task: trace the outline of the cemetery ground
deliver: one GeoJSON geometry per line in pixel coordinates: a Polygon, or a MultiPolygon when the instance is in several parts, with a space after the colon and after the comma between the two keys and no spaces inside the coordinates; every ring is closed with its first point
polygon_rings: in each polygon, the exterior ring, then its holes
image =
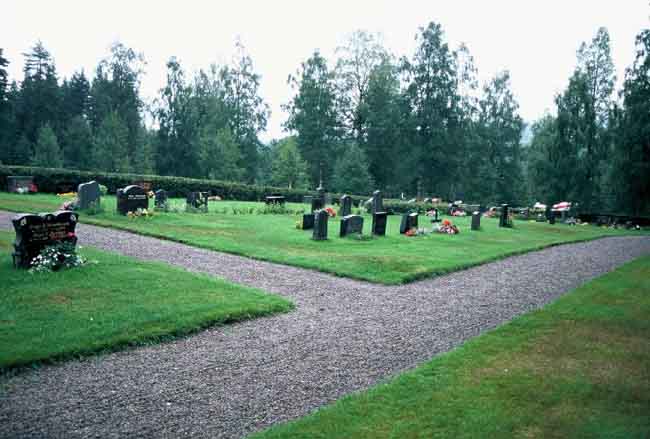
{"type": "MultiPolygon", "coordinates": [[[[302,216],[286,214],[255,214],[257,210],[265,208],[263,203],[224,201],[210,203],[208,214],[185,213],[185,200],[171,199],[172,212],[156,212],[152,218],[130,218],[115,213],[115,197],[105,195],[101,200],[104,212],[91,215],[81,213],[81,222],[125,230],[243,256],[327,272],[336,275],[386,284],[398,284],[458,270],[489,261],[558,244],[589,240],[605,236],[618,236],[643,233],[590,226],[568,226],[515,220],[515,228],[499,228],[497,219],[482,218],[480,231],[474,232],[469,230],[470,217],[451,219],[463,232],[454,236],[434,233],[424,236],[408,237],[398,234],[400,215],[390,216],[388,222],[387,237],[369,237],[371,217],[364,214],[364,239],[338,237],[339,216],[329,219],[329,240],[318,242],[311,240],[311,231],[296,230],[295,224],[302,216]]],[[[27,195],[0,193],[0,210],[19,212],[56,211],[66,198],[53,195],[27,195]]],[[[296,211],[309,209],[305,204],[288,203],[287,208],[296,211]]],[[[420,227],[432,228],[426,217],[420,215],[420,227]]]]}
{"type": "Polygon", "coordinates": [[[511,322],[469,341],[460,347],[369,391],[347,397],[305,418],[273,428],[254,437],[259,438],[325,438],[344,437],[367,438],[392,437],[625,437],[647,437],[650,433],[648,414],[650,402],[650,258],[646,256],[631,262],[614,271],[588,283],[541,309],[517,318],[511,322]]]}
{"type": "Polygon", "coordinates": [[[292,304],[284,298],[203,275],[190,273],[161,263],[145,262],[85,247],[81,252],[90,262],[81,267],[53,273],[30,273],[26,270],[17,270],[12,267],[11,244],[15,234],[0,230],[0,307],[2,314],[0,325],[0,369],[29,364],[33,362],[55,360],[147,342],[157,342],[170,337],[191,333],[207,326],[246,319],[292,309],[292,304]]]}

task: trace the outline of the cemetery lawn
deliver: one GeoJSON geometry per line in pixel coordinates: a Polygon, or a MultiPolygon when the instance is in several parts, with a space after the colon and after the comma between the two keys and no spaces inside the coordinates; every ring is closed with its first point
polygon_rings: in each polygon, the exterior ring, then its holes
{"type": "Polygon", "coordinates": [[[110,351],[128,345],[159,341],[193,332],[208,326],[252,318],[273,313],[289,311],[294,306],[284,298],[203,275],[195,274],[160,263],[139,262],[134,259],[86,248],[79,250],[82,255],[93,262],[81,267],[54,273],[34,273],[13,269],[11,255],[14,233],[0,231],[0,370],[37,362],[62,359],[95,352],[110,351]]]}
{"type": "MultiPolygon", "coordinates": [[[[388,216],[387,236],[370,238],[371,217],[364,214],[364,233],[368,239],[338,238],[340,217],[329,219],[329,240],[316,242],[311,239],[311,231],[296,230],[295,225],[303,216],[295,214],[257,214],[249,212],[265,207],[263,203],[224,201],[210,203],[208,214],[184,213],[185,201],[178,199],[169,200],[178,212],[156,212],[153,218],[129,218],[115,213],[115,196],[102,197],[103,213],[92,215],[81,213],[80,222],[127,230],[219,251],[332,273],[337,275],[386,284],[397,284],[458,270],[508,256],[563,243],[582,241],[608,236],[619,236],[644,232],[608,229],[591,226],[575,226],[517,221],[513,229],[498,228],[498,219],[481,218],[482,231],[470,232],[470,217],[451,219],[462,230],[459,235],[431,234],[425,236],[407,237],[399,234],[400,215],[388,216]]],[[[19,212],[56,211],[66,198],[45,194],[27,195],[0,193],[0,210],[19,212]]],[[[426,217],[420,215],[420,227],[432,228],[426,217]]],[[[309,208],[305,205],[289,203],[287,207],[294,210],[309,208]]]]}
{"type": "Polygon", "coordinates": [[[304,418],[278,426],[254,436],[258,439],[283,438],[323,438],[444,437],[463,438],[486,437],[494,438],[529,437],[603,437],[638,438],[650,436],[648,410],[650,403],[650,256],[636,260],[577,289],[542,309],[518,318],[420,366],[370,390],[349,396],[304,418]]]}

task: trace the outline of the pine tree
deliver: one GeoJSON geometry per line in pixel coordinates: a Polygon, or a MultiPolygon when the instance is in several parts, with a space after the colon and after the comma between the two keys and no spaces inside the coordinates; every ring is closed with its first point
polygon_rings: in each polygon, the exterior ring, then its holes
{"type": "Polygon", "coordinates": [[[368,162],[365,153],[356,144],[352,143],[348,145],[340,159],[336,163],[333,180],[333,185],[335,190],[342,193],[361,194],[366,194],[371,192],[373,185],[372,179],[368,171],[368,162]]]}

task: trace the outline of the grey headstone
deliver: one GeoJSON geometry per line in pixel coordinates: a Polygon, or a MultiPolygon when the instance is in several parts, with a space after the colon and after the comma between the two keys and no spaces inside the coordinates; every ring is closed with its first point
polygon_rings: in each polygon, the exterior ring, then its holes
{"type": "Polygon", "coordinates": [[[341,219],[340,230],[340,238],[354,233],[362,234],[363,228],[363,217],[359,215],[347,215],[341,219]]]}
{"type": "Polygon", "coordinates": [[[134,212],[140,209],[148,209],[148,203],[149,201],[147,193],[142,187],[135,185],[131,185],[122,189],[118,189],[116,194],[117,198],[117,212],[125,216],[128,212],[134,212]]]}
{"type": "Polygon", "coordinates": [[[347,216],[351,214],[352,204],[352,198],[348,195],[343,195],[340,200],[340,215],[343,217],[347,216]]]}
{"type": "Polygon", "coordinates": [[[328,223],[329,215],[327,211],[323,210],[318,210],[320,211],[315,212],[315,217],[313,233],[312,238],[314,240],[326,240],[328,232],[328,223]]]}
{"type": "Polygon", "coordinates": [[[386,232],[387,224],[387,212],[375,212],[372,217],[372,234],[378,236],[385,236],[386,232]]]}
{"type": "Polygon", "coordinates": [[[101,193],[100,188],[98,182],[94,181],[91,181],[87,183],[79,184],[77,192],[78,204],[79,209],[84,210],[89,208],[93,205],[97,207],[99,206],[101,197],[101,193]]]}
{"type": "Polygon", "coordinates": [[[384,212],[382,194],[380,190],[377,190],[373,192],[372,203],[372,213],[384,212]]]}
{"type": "Polygon", "coordinates": [[[471,230],[476,231],[480,230],[481,215],[479,211],[475,211],[472,213],[471,224],[471,230]]]}
{"type": "Polygon", "coordinates": [[[411,213],[403,214],[400,225],[400,234],[405,234],[409,230],[413,228],[417,229],[418,225],[418,212],[413,212],[411,213]]]}

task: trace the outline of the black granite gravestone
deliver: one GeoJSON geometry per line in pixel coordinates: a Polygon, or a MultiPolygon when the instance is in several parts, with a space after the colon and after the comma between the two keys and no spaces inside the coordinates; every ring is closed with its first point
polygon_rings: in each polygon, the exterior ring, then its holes
{"type": "Polygon", "coordinates": [[[340,199],[340,215],[343,217],[347,216],[351,214],[352,206],[352,198],[348,195],[343,195],[340,199]]]}
{"type": "Polygon", "coordinates": [[[476,211],[475,210],[472,214],[471,221],[471,230],[476,231],[480,230],[481,216],[480,212],[476,211]]]}
{"type": "Polygon", "coordinates": [[[265,203],[268,205],[275,204],[284,205],[285,203],[285,197],[279,194],[271,194],[273,195],[266,196],[265,199],[265,203]]]}
{"type": "Polygon", "coordinates": [[[78,204],[78,208],[82,210],[88,209],[92,207],[98,208],[100,205],[101,193],[99,185],[95,180],[89,182],[78,185],[77,192],[78,204]]]}
{"type": "Polygon", "coordinates": [[[156,209],[166,209],[168,206],[168,196],[167,192],[163,189],[159,189],[155,191],[155,194],[154,203],[156,209]]]}
{"type": "Polygon", "coordinates": [[[378,236],[385,236],[386,232],[387,222],[387,212],[375,212],[372,217],[372,234],[378,236]]]}
{"type": "Polygon", "coordinates": [[[117,203],[117,210],[119,214],[125,215],[129,212],[135,212],[139,209],[148,209],[148,204],[149,200],[146,192],[142,187],[135,185],[131,185],[121,189],[118,189],[116,193],[117,203]]]}
{"type": "Polygon", "coordinates": [[[208,212],[208,192],[190,192],[186,198],[186,204],[187,208],[193,209],[200,210],[206,213],[208,212]]]}
{"type": "Polygon", "coordinates": [[[418,212],[407,213],[402,215],[400,226],[400,234],[405,234],[407,231],[418,227],[418,212]]]}
{"type": "Polygon", "coordinates": [[[431,216],[431,222],[434,223],[440,222],[439,213],[438,209],[437,208],[433,208],[432,210],[433,212],[433,216],[431,216]]]}
{"type": "Polygon", "coordinates": [[[314,240],[326,240],[328,232],[328,223],[329,215],[327,211],[323,210],[318,210],[320,211],[315,212],[315,217],[313,233],[312,238],[314,240]]]}
{"type": "Polygon", "coordinates": [[[381,212],[384,212],[382,194],[380,190],[377,190],[373,192],[372,203],[372,212],[373,214],[381,212]]]}
{"type": "Polygon", "coordinates": [[[309,230],[313,229],[315,220],[315,216],[314,212],[309,214],[303,214],[302,226],[302,230],[309,230]]]}
{"type": "Polygon", "coordinates": [[[508,204],[502,204],[501,212],[499,220],[499,227],[512,227],[512,225],[509,219],[509,208],[508,204]]]}
{"type": "Polygon", "coordinates": [[[554,225],[556,221],[556,212],[555,212],[551,210],[549,213],[549,215],[548,220],[549,224],[554,225]]]}
{"type": "Polygon", "coordinates": [[[78,214],[70,211],[59,211],[57,212],[37,215],[33,214],[18,214],[11,219],[16,233],[16,237],[14,242],[13,263],[16,268],[29,268],[34,258],[41,252],[44,247],[61,242],[68,242],[76,246],[77,238],[75,232],[75,228],[78,221],[78,214]]]}
{"type": "Polygon", "coordinates": [[[359,215],[347,215],[341,219],[340,226],[340,238],[354,233],[362,234],[363,226],[363,217],[359,215]]]}

